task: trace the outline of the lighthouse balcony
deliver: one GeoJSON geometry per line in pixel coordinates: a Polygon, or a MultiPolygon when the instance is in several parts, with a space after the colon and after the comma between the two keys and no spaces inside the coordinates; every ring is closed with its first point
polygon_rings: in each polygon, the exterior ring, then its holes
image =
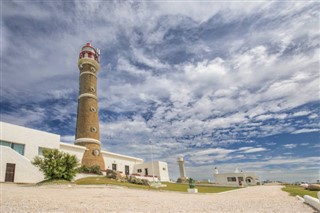
{"type": "Polygon", "coordinates": [[[99,58],[95,52],[89,51],[82,51],[79,55],[79,59],[85,58],[90,59],[92,59],[98,62],[99,64],[99,58]]]}

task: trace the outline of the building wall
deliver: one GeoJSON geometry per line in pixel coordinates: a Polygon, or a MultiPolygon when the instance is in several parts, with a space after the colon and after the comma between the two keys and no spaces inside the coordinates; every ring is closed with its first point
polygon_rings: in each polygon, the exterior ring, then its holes
{"type": "Polygon", "coordinates": [[[60,137],[59,135],[54,134],[36,130],[19,126],[6,123],[2,122],[0,122],[1,130],[1,136],[0,140],[16,143],[23,144],[25,144],[24,152],[24,156],[28,159],[32,160],[34,157],[38,155],[38,151],[39,147],[49,148],[54,149],[59,149],[60,137]]]}
{"type": "MultiPolygon", "coordinates": [[[[1,141],[6,141],[14,143],[24,144],[24,156],[9,147],[0,145],[1,151],[1,168],[0,183],[5,181],[6,163],[16,163],[15,176],[14,182],[34,183],[42,181],[44,177],[37,167],[33,166],[31,162],[38,154],[39,147],[45,148],[56,149],[76,156],[80,163],[87,148],[82,146],[60,142],[60,136],[58,135],[36,130],[1,122],[0,122],[2,133],[0,136],[1,141]]],[[[144,172],[144,168],[148,168],[149,175],[152,175],[152,163],[144,163],[143,159],[119,154],[105,151],[100,151],[107,169],[112,169],[112,164],[117,164],[117,170],[125,174],[125,166],[129,165],[129,174],[137,173],[137,168],[141,168],[144,172]]],[[[159,177],[163,181],[169,181],[168,167],[166,162],[156,161],[158,162],[154,162],[154,167],[155,175],[159,177]]]]}
{"type": "MultiPolygon", "coordinates": [[[[137,158],[105,151],[101,151],[102,156],[104,160],[105,166],[106,164],[106,169],[112,169],[112,164],[116,164],[117,168],[117,171],[121,172],[125,175],[125,165],[129,166],[129,174],[133,173],[135,165],[143,163],[143,159],[137,158]]],[[[60,145],[60,150],[76,156],[79,160],[81,163],[82,156],[86,149],[86,147],[61,142],[60,145]]]]}
{"type": "MultiPolygon", "coordinates": [[[[154,175],[158,177],[160,181],[167,181],[171,180],[169,178],[168,167],[166,162],[156,161],[153,162],[154,175]]],[[[152,168],[152,162],[147,162],[149,163],[138,164],[135,166],[134,173],[139,174],[142,176],[146,176],[145,169],[148,169],[148,176],[152,176],[153,173],[152,168]],[[139,172],[139,169],[141,169],[141,172],[139,172]]]]}
{"type": "Polygon", "coordinates": [[[72,155],[75,155],[79,161],[79,165],[80,164],[84,153],[86,149],[87,148],[82,146],[70,144],[66,143],[60,142],[60,151],[62,151],[68,153],[72,155]]]}
{"type": "Polygon", "coordinates": [[[168,166],[166,162],[158,161],[157,169],[159,172],[159,176],[158,176],[160,179],[160,181],[170,181],[168,169],[168,166]]]}
{"type": "Polygon", "coordinates": [[[15,164],[15,167],[14,182],[19,183],[36,183],[42,181],[44,178],[43,174],[36,167],[31,164],[30,160],[15,151],[9,147],[4,146],[0,146],[1,158],[1,159],[0,182],[4,182],[5,180],[6,169],[7,163],[15,164]]]}
{"type": "Polygon", "coordinates": [[[260,181],[259,177],[253,173],[251,172],[241,172],[237,173],[228,173],[214,174],[214,181],[215,183],[220,185],[235,186],[239,186],[239,179],[241,182],[242,186],[257,185],[260,181]],[[230,178],[235,178],[235,181],[230,181],[230,178]],[[250,182],[247,180],[250,179],[250,182]],[[229,177],[229,182],[228,180],[229,177]]]}
{"type": "Polygon", "coordinates": [[[132,174],[134,171],[135,165],[143,163],[143,159],[137,158],[132,157],[114,153],[110,152],[103,151],[100,153],[104,156],[103,157],[106,167],[106,169],[112,169],[112,164],[116,164],[117,168],[117,171],[119,171],[125,174],[125,167],[126,165],[129,166],[129,174],[132,174]]]}

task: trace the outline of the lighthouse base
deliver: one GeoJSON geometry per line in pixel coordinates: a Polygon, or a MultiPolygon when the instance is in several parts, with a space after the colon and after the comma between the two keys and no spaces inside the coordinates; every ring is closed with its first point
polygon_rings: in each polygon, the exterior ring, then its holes
{"type": "Polygon", "coordinates": [[[84,152],[81,164],[87,167],[90,167],[98,165],[100,168],[100,170],[105,170],[105,165],[103,157],[101,153],[100,152],[100,145],[98,144],[87,143],[83,142],[85,143],[78,143],[78,145],[84,146],[88,149],[84,152]]]}

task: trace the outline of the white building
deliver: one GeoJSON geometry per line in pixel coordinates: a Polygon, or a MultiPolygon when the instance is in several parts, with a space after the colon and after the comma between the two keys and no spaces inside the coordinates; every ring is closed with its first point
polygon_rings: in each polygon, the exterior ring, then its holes
{"type": "MultiPolygon", "coordinates": [[[[44,178],[43,174],[34,166],[31,163],[35,156],[42,155],[43,148],[56,149],[74,155],[81,161],[83,154],[87,147],[65,143],[60,141],[60,136],[55,134],[23,127],[7,123],[0,122],[1,129],[0,142],[1,163],[0,178],[0,182],[33,183],[41,182],[44,178]]],[[[105,151],[101,151],[107,169],[111,169],[122,173],[128,175],[135,173],[140,174],[141,178],[146,177],[147,179],[154,174],[160,181],[169,181],[169,177],[167,163],[159,161],[153,162],[153,171],[152,168],[152,163],[144,163],[143,159],[105,151]]]]}
{"type": "Polygon", "coordinates": [[[153,179],[153,177],[161,181],[170,181],[168,171],[168,166],[166,162],[158,161],[153,161],[153,167],[151,162],[139,164],[136,164],[134,168],[135,174],[135,175],[140,176],[144,176],[149,177],[149,180],[153,179]]]}
{"type": "Polygon", "coordinates": [[[214,173],[214,180],[215,184],[226,186],[244,186],[257,185],[261,184],[260,179],[255,173],[251,172],[246,172],[240,171],[237,169],[232,173],[219,173],[217,168],[215,168],[214,173]]]}

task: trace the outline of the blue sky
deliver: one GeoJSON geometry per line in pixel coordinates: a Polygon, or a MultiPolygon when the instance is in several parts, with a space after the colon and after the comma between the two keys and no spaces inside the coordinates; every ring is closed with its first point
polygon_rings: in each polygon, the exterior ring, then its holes
{"type": "Polygon", "coordinates": [[[79,75],[77,60],[81,46],[88,40],[101,50],[101,69],[99,73],[98,88],[102,149],[151,160],[149,138],[153,141],[154,159],[168,162],[171,179],[176,179],[178,175],[177,157],[184,156],[188,176],[199,179],[213,179],[213,168],[218,167],[221,172],[230,172],[237,168],[258,173],[264,180],[299,181],[315,181],[320,179],[319,170],[320,155],[319,128],[319,3],[311,1],[280,2],[244,1],[220,2],[166,1],[142,2],[126,1],[2,1],[1,46],[1,121],[59,134],[62,141],[73,143],[75,130],[79,75]]]}

